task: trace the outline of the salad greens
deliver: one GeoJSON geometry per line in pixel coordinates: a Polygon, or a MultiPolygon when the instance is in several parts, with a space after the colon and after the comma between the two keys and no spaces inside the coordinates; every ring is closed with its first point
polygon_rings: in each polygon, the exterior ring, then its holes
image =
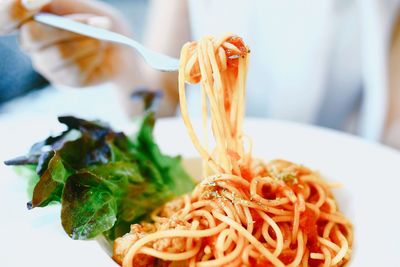
{"type": "Polygon", "coordinates": [[[133,137],[127,137],[124,133],[114,131],[109,127],[99,122],[88,121],[73,117],[58,117],[59,121],[67,126],[66,130],[57,136],[49,138],[32,146],[28,155],[7,161],[6,165],[21,165],[30,170],[35,169],[37,175],[30,175],[30,183],[34,185],[32,198],[28,205],[29,209],[46,206],[54,202],[61,203],[61,217],[63,228],[72,239],[90,239],[102,234],[112,240],[129,231],[129,224],[148,218],[149,213],[169,200],[190,191],[194,188],[194,182],[181,166],[181,157],[172,157],[162,154],[153,137],[153,130],[155,121],[153,113],[149,112],[141,119],[138,132],[133,137]]]}

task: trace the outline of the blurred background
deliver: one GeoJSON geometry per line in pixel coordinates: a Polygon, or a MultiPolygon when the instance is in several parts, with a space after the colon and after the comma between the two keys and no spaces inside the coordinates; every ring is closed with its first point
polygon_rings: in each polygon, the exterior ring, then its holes
{"type": "MultiPolygon", "coordinates": [[[[186,0],[161,1],[137,0],[103,0],[109,5],[114,7],[120,12],[119,16],[131,26],[135,40],[150,42],[155,50],[177,56],[176,50],[166,49],[153,44],[163,39],[163,26],[169,34],[169,28],[163,24],[173,19],[177,21],[175,25],[190,24],[190,35],[187,39],[196,39],[206,34],[218,34],[231,31],[242,35],[251,48],[252,54],[249,76],[247,107],[247,115],[313,124],[355,134],[374,142],[381,142],[400,149],[400,87],[397,76],[400,46],[398,35],[398,19],[399,1],[391,0],[346,1],[342,0],[306,3],[286,1],[244,1],[234,0],[229,2],[206,0],[202,1],[186,0]],[[169,18],[160,11],[152,11],[156,5],[163,5],[165,10],[185,8],[169,18]],[[157,20],[159,30],[149,38],[155,25],[147,26],[157,20]],[[188,20],[181,19],[182,14],[189,16],[188,20]]],[[[55,117],[62,114],[70,114],[87,118],[97,118],[122,124],[131,120],[132,112],[127,111],[126,105],[136,105],[129,95],[137,88],[163,89],[147,84],[146,80],[127,85],[123,94],[116,84],[108,82],[82,89],[49,84],[48,80],[34,70],[30,57],[19,49],[17,33],[0,36],[0,122],[42,116],[55,117]]],[[[178,111],[159,114],[163,116],[180,115],[178,111]]],[[[195,104],[198,95],[194,91],[189,97],[195,104]]],[[[155,74],[146,76],[148,81],[153,80],[155,74]]],[[[172,42],[175,38],[172,33],[169,38],[172,42]]],[[[192,115],[199,115],[194,110],[192,115]]]]}

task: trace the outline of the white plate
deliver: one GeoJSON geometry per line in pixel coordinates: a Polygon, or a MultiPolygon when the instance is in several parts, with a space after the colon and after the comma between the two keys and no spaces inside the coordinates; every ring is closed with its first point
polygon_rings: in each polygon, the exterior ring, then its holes
{"type": "MultiPolygon", "coordinates": [[[[388,148],[363,141],[357,138],[336,132],[298,124],[256,119],[248,119],[245,125],[246,133],[254,139],[254,154],[267,160],[278,158],[287,159],[321,171],[327,180],[343,183],[344,188],[334,192],[344,213],[351,219],[355,227],[355,247],[350,267],[376,266],[396,266],[400,261],[400,202],[398,197],[400,185],[399,171],[400,161],[400,154],[388,148]]],[[[44,267],[57,266],[116,266],[96,241],[72,241],[66,236],[61,227],[59,217],[59,208],[55,206],[46,209],[26,210],[25,180],[16,176],[11,169],[0,165],[0,234],[1,238],[0,249],[1,253],[0,266],[40,266],[44,267]]],[[[54,130],[55,120],[42,119],[28,123],[22,121],[2,123],[0,131],[4,133],[0,141],[0,160],[20,154],[32,143],[46,136],[50,128],[54,130]],[[40,127],[32,127],[39,121],[40,127]]],[[[181,154],[189,158],[197,155],[191,144],[181,121],[176,119],[159,120],[155,131],[157,140],[164,152],[171,154],[181,154]]]]}

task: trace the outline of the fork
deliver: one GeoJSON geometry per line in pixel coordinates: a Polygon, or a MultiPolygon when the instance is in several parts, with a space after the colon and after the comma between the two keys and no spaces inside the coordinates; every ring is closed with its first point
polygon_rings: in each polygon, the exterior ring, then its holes
{"type": "Polygon", "coordinates": [[[128,46],[134,48],[151,67],[157,70],[169,72],[177,71],[179,66],[179,60],[163,54],[152,51],[136,41],[123,35],[104,29],[95,27],[56,15],[45,13],[39,13],[34,16],[34,20],[41,23],[57,28],[65,30],[100,40],[107,41],[128,46]]]}

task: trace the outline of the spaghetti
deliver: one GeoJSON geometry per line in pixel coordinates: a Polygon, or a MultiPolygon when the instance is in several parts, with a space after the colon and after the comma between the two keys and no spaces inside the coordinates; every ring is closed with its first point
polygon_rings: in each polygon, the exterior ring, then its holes
{"type": "Polygon", "coordinates": [[[179,75],[179,92],[182,116],[193,143],[199,152],[204,162],[204,169],[211,173],[199,183],[191,194],[183,196],[170,202],[152,213],[153,224],[146,223],[131,225],[131,232],[116,240],[114,246],[114,258],[125,267],[138,266],[318,266],[342,266],[349,261],[352,244],[352,225],[338,209],[331,191],[331,186],[322,179],[319,174],[307,168],[282,160],[276,160],[266,164],[253,158],[251,154],[251,142],[246,152],[244,144],[245,136],[242,129],[244,115],[245,83],[249,51],[240,37],[227,35],[218,40],[212,37],[206,37],[197,42],[188,43],[182,48],[179,75]],[[191,123],[186,102],[185,82],[194,84],[200,83],[202,96],[203,126],[205,130],[211,127],[216,146],[210,149],[207,138],[202,144],[191,123]]]}

